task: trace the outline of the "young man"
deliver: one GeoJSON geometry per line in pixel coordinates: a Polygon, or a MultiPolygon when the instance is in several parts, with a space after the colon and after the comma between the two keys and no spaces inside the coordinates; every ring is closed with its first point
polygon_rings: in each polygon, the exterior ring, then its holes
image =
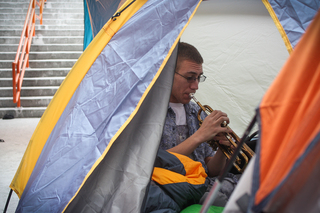
{"type": "Polygon", "coordinates": [[[226,113],[216,110],[206,117],[200,128],[197,116],[199,108],[195,103],[191,102],[190,94],[195,93],[198,88],[199,82],[203,82],[206,78],[203,74],[202,65],[203,61],[202,57],[196,48],[189,44],[181,42],[178,49],[178,55],[172,90],[170,98],[169,108],[167,114],[164,130],[160,144],[160,148],[169,151],[185,155],[196,161],[200,161],[205,169],[209,177],[213,177],[218,175],[225,165],[227,159],[219,149],[215,153],[210,146],[205,142],[213,139],[218,140],[222,144],[229,145],[229,142],[221,133],[230,131],[225,127],[220,127],[223,122],[229,123],[229,119],[226,113]]]}

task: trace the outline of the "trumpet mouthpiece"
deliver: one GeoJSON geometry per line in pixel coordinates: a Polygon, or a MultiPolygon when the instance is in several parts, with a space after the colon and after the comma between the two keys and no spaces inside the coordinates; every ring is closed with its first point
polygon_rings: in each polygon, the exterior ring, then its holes
{"type": "Polygon", "coordinates": [[[190,93],[189,96],[190,98],[194,98],[194,93],[190,93]]]}

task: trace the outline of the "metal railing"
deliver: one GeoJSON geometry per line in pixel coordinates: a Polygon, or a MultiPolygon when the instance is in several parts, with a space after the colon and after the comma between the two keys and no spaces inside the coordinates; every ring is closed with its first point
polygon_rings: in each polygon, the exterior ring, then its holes
{"type": "Polygon", "coordinates": [[[14,62],[12,64],[12,69],[13,91],[13,103],[17,103],[17,107],[21,107],[20,97],[21,93],[21,88],[26,67],[29,67],[29,55],[31,44],[32,39],[35,34],[35,26],[36,18],[40,20],[41,26],[43,22],[43,8],[45,0],[30,0],[29,6],[22,32],[14,62]],[[40,11],[38,16],[35,12],[36,5],[38,5],[40,11]]]}

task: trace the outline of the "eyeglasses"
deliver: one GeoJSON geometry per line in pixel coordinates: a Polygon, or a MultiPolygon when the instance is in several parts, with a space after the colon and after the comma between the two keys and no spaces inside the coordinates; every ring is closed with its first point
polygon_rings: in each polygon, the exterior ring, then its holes
{"type": "Polygon", "coordinates": [[[177,74],[186,79],[188,83],[194,83],[197,79],[199,83],[200,82],[204,82],[206,80],[206,76],[202,74],[199,76],[197,78],[192,76],[193,77],[188,77],[184,76],[177,72],[174,72],[177,74]]]}

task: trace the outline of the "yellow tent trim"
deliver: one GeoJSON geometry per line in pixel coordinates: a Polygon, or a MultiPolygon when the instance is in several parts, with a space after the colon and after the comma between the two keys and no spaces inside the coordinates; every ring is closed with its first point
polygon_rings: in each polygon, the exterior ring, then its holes
{"type": "MultiPolygon", "coordinates": [[[[175,47],[179,41],[183,33],[193,17],[199,6],[202,1],[203,0],[200,0],[197,6],[192,14],[189,19],[187,23],[181,31],[179,35],[170,49],[166,57],[157,72],[155,76],[149,85],[139,101],[135,109],[131,114],[124,124],[122,125],[116,133],[111,139],[108,145],[101,156],[98,158],[87,174],[82,183],[75,194],[70,200],[66,206],[63,211],[64,212],[77,195],[84,184],[93,172],[95,169],[105,157],[108,152],[115,141],[134,117],[138,111],[144,100],[151,89],[160,75],[162,71],[173,51],[175,47]]],[[[138,5],[140,6],[139,8],[143,5],[138,5]]]]}
{"type": "Polygon", "coordinates": [[[288,38],[286,33],[281,24],[275,13],[268,0],[262,0],[263,3],[268,11],[274,22],[279,31],[289,53],[289,54],[291,53],[293,49],[291,44],[288,38]]]}
{"type": "MultiPolygon", "coordinates": [[[[128,7],[115,21],[111,20],[103,27],[105,29],[100,31],[87,48],[74,65],[70,72],[68,74],[55,94],[39,122],[31,138],[27,148],[15,175],[9,187],[18,195],[20,199],[23,192],[33,170],[45,144],[68,103],[84,77],[100,53],[113,36],[123,25],[146,1],[146,0],[135,1],[135,7],[128,7]]],[[[128,4],[127,1],[120,9],[120,10],[128,4]]]]}

